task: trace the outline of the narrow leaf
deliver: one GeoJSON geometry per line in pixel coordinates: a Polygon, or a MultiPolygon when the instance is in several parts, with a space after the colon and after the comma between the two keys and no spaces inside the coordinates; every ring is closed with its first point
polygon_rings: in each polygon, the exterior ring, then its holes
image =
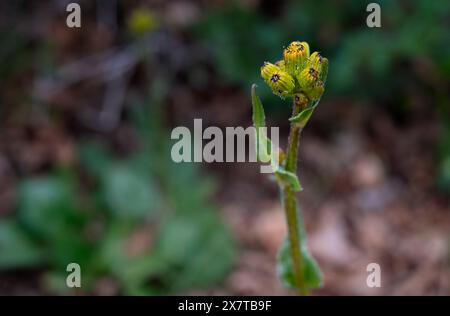
{"type": "Polygon", "coordinates": [[[255,128],[265,127],[265,115],[264,111],[263,106],[259,97],[256,93],[256,89],[257,85],[253,83],[251,91],[253,115],[252,117],[255,128]]]}
{"type": "Polygon", "coordinates": [[[252,116],[253,124],[256,130],[256,154],[259,161],[263,162],[267,162],[271,161],[270,152],[271,154],[272,145],[270,141],[267,137],[265,131],[265,115],[263,106],[260,99],[256,93],[256,84],[253,84],[251,90],[252,106],[253,114],[252,116]]]}

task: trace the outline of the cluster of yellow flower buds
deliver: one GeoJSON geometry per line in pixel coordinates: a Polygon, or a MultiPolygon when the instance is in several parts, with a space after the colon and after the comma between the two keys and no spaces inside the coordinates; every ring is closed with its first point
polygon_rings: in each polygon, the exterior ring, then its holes
{"type": "Polygon", "coordinates": [[[324,91],[324,83],[326,79],[328,68],[328,60],[320,55],[317,51],[310,55],[309,45],[305,42],[294,41],[284,49],[283,59],[273,64],[266,61],[261,68],[261,76],[270,87],[275,94],[283,98],[300,93],[304,94],[312,101],[319,100],[324,91]]]}
{"type": "Polygon", "coordinates": [[[286,97],[291,95],[295,87],[295,82],[293,78],[289,73],[285,71],[280,67],[276,65],[266,62],[261,68],[261,74],[264,79],[271,88],[273,92],[281,97],[286,97]]]}

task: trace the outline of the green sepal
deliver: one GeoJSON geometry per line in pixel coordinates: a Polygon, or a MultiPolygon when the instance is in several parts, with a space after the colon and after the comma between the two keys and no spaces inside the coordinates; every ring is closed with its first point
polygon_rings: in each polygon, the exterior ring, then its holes
{"type": "Polygon", "coordinates": [[[322,69],[320,73],[320,79],[325,85],[327,78],[328,72],[329,62],[327,58],[323,58],[322,63],[322,69]]]}

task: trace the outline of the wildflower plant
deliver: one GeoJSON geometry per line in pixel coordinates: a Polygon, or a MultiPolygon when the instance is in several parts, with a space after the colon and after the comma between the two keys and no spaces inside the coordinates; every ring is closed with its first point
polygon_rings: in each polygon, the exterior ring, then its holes
{"type": "Polygon", "coordinates": [[[306,125],[323,95],[328,69],[328,60],[316,52],[310,54],[309,43],[296,41],[285,48],[283,54],[283,59],[274,63],[265,62],[261,69],[261,76],[276,95],[283,99],[292,97],[292,116],[290,120],[290,133],[286,151],[276,147],[265,134],[265,116],[262,104],[256,93],[256,84],[252,86],[253,123],[256,129],[256,148],[258,160],[262,162],[270,162],[280,188],[282,202],[286,216],[288,235],[279,251],[277,271],[285,286],[297,289],[300,295],[307,295],[310,289],[320,287],[322,283],[322,275],[317,264],[308,251],[305,229],[300,209],[296,197],[296,192],[303,190],[296,174],[297,168],[297,156],[301,131],[306,125]]]}

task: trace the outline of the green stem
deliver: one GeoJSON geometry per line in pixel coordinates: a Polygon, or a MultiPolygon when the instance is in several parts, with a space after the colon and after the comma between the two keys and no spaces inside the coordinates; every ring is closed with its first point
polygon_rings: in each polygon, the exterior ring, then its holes
{"type": "MultiPolygon", "coordinates": [[[[300,295],[308,295],[308,290],[305,286],[302,273],[303,265],[303,260],[300,247],[302,237],[299,230],[302,229],[300,221],[300,215],[297,210],[297,201],[295,193],[289,186],[282,187],[283,193],[283,205],[285,210],[287,221],[291,260],[292,259],[295,282],[300,295]]],[[[296,173],[297,169],[297,158],[301,129],[298,125],[291,123],[286,156],[285,169],[290,172],[296,173]]],[[[306,107],[308,103],[305,97],[301,95],[295,95],[293,105],[293,116],[297,115],[300,111],[306,107]]]]}

